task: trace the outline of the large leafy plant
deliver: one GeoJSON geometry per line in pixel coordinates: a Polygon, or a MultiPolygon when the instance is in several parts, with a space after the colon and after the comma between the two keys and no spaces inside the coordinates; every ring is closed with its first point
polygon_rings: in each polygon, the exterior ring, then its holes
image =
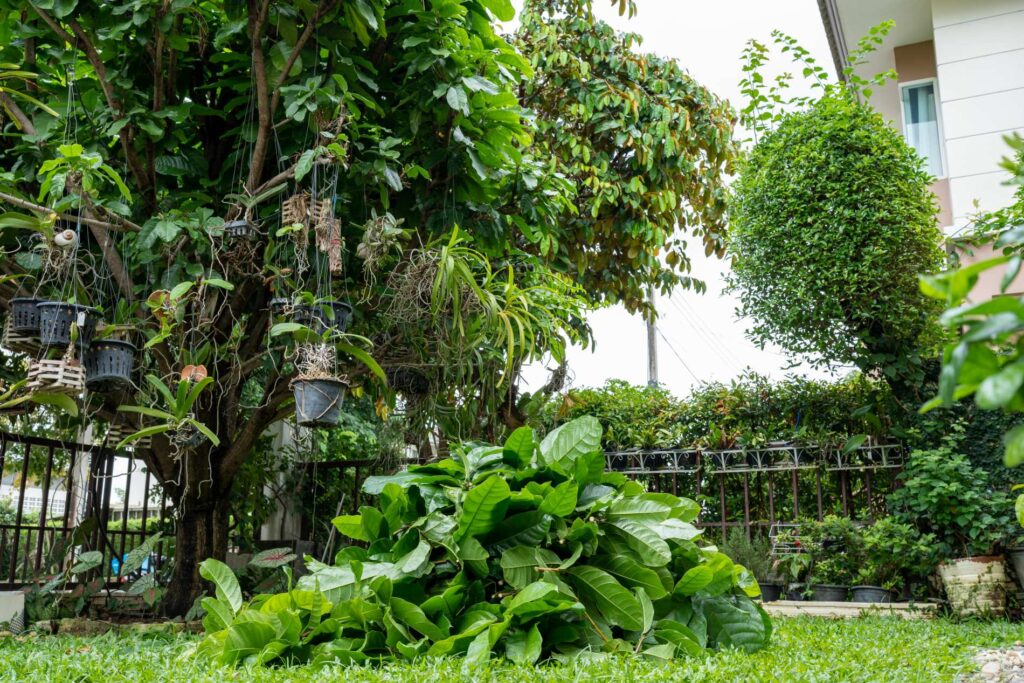
{"type": "Polygon", "coordinates": [[[517,429],[502,447],[485,446],[457,449],[453,457],[389,476],[368,478],[363,490],[378,497],[378,505],[335,520],[338,531],[359,544],[340,550],[332,566],[308,559],[309,572],[284,594],[257,596],[246,604],[232,573],[219,561],[205,561],[202,571],[216,586],[216,597],[205,599],[207,636],[198,651],[226,663],[411,660],[423,656],[464,656],[470,668],[497,656],[524,664],[596,653],[640,653],[660,659],[697,654],[709,647],[738,647],[751,652],[765,646],[771,634],[770,619],[752,599],[760,592],[752,575],[713,547],[700,544],[700,531],[692,523],[701,509],[695,502],[663,493],[647,493],[641,485],[604,469],[599,421],[587,416],[561,426],[539,443],[530,428],[517,429]]]}

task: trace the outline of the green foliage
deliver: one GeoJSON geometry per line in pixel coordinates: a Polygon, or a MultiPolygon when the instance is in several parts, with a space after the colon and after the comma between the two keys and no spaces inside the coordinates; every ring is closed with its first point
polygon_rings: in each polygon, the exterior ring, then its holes
{"type": "MultiPolygon", "coordinates": [[[[978,648],[1011,647],[1020,637],[1020,624],[1004,621],[928,619],[910,620],[868,615],[857,620],[807,617],[777,619],[771,647],[750,655],[740,650],[723,650],[706,655],[667,662],[654,658],[592,655],[575,661],[541,666],[494,661],[473,679],[497,683],[562,683],[566,681],[686,681],[692,683],[720,683],[724,681],[791,681],[795,683],[815,683],[820,681],[926,683],[954,680],[978,668],[973,658],[978,648]]],[[[410,663],[353,665],[339,662],[317,667],[247,667],[238,672],[191,656],[197,641],[196,636],[170,633],[167,627],[159,626],[144,632],[134,629],[94,637],[56,636],[25,639],[0,637],[0,665],[11,679],[27,683],[49,683],[56,680],[107,680],[112,672],[138,683],[162,683],[169,680],[224,681],[237,677],[255,683],[307,683],[326,680],[343,680],[353,683],[380,683],[423,681],[438,683],[462,683],[467,680],[461,659],[422,658],[410,663]]]]}
{"type": "Polygon", "coordinates": [[[927,533],[923,534],[910,524],[898,521],[895,517],[883,517],[863,529],[864,560],[857,572],[856,582],[862,585],[878,586],[889,589],[901,589],[906,581],[923,581],[931,574],[937,562],[937,552],[934,535],[927,533]]]}
{"type": "Polygon", "coordinates": [[[729,106],[693,79],[675,61],[640,52],[641,39],[637,34],[619,33],[606,24],[549,0],[528,0],[515,41],[539,76],[526,82],[522,102],[537,113],[536,145],[538,154],[552,162],[548,172],[575,184],[578,211],[566,216],[550,231],[523,230],[531,248],[578,281],[595,301],[622,301],[629,310],[649,309],[648,284],[664,292],[678,286],[703,289],[705,284],[691,277],[687,242],[695,238],[708,254],[723,254],[727,196],[725,178],[732,173],[737,151],[731,137],[736,115],[729,106]]]}
{"type": "Polygon", "coordinates": [[[719,550],[752,573],[759,582],[769,582],[777,579],[773,570],[770,556],[771,544],[766,536],[754,536],[748,540],[745,530],[741,528],[735,527],[730,529],[724,542],[718,544],[719,550]]]}
{"type": "MultiPolygon", "coordinates": [[[[956,401],[973,395],[977,407],[986,410],[1001,410],[1011,414],[1024,412],[1024,359],[1021,332],[1024,328],[1024,298],[1004,295],[986,301],[972,302],[967,300],[981,274],[996,268],[1004,268],[1000,291],[1005,292],[1019,273],[1024,255],[1024,140],[1019,135],[1005,138],[1014,150],[1014,159],[1004,159],[1004,167],[1014,174],[1012,183],[1019,185],[1015,202],[1007,208],[978,217],[977,230],[968,238],[978,243],[992,242],[1001,253],[995,257],[932,276],[923,276],[919,284],[924,293],[944,303],[947,308],[940,321],[960,334],[945,347],[937,395],[924,409],[951,405],[956,401]]],[[[1003,436],[1004,465],[1010,469],[1024,462],[1024,426],[1015,423],[1003,436]]],[[[1024,509],[1024,496],[1018,497],[1017,506],[1024,509]]]]}
{"type": "Polygon", "coordinates": [[[650,494],[621,475],[605,472],[599,423],[594,419],[569,422],[540,443],[520,429],[503,447],[469,446],[454,449],[452,458],[365,481],[365,492],[378,496],[378,505],[334,520],[339,532],[362,545],[342,548],[332,566],[308,559],[309,572],[287,593],[259,596],[242,605],[236,579],[214,560],[203,564],[203,575],[217,585],[217,598],[205,598],[207,637],[198,651],[225,663],[310,662],[321,665],[334,660],[351,663],[464,655],[466,670],[479,667],[494,655],[522,663],[573,657],[591,651],[644,653],[661,659],[697,653],[705,648],[734,646],[753,652],[766,644],[771,632],[770,620],[750,598],[759,592],[751,574],[719,551],[698,545],[700,531],[692,525],[700,507],[667,494],[650,494]]]}
{"type": "Polygon", "coordinates": [[[809,582],[818,584],[852,585],[863,562],[863,538],[859,529],[851,519],[834,515],[827,515],[820,521],[814,521],[802,524],[800,528],[800,539],[806,552],[810,555],[811,561],[809,582]]]}
{"type": "Polygon", "coordinates": [[[600,421],[604,430],[604,445],[607,449],[699,447],[709,449],[739,447],[759,447],[779,440],[838,447],[857,434],[883,436],[894,426],[894,410],[885,385],[861,375],[834,382],[793,377],[778,382],[753,373],[747,373],[727,384],[711,383],[697,387],[687,399],[679,400],[662,388],[630,385],[620,380],[611,380],[599,389],[573,389],[547,406],[544,416],[545,424],[551,424],[585,415],[592,415],[600,421]]]}
{"type": "Polygon", "coordinates": [[[1012,506],[1009,495],[990,486],[987,472],[971,466],[966,457],[945,447],[912,453],[900,477],[902,485],[889,496],[888,503],[894,520],[914,525],[921,533],[934,535],[938,561],[989,554],[1005,545],[1015,531],[1012,506]]]}
{"type": "Polygon", "coordinates": [[[791,353],[804,355],[817,366],[855,365],[865,372],[879,372],[904,393],[923,381],[922,362],[938,339],[936,305],[918,292],[917,275],[938,271],[944,257],[935,216],[935,204],[921,160],[896,130],[868,105],[857,101],[850,93],[837,92],[822,97],[806,110],[790,113],[752,149],[735,186],[736,198],[730,235],[730,252],[734,258],[730,286],[739,294],[742,314],[752,319],[751,338],[759,344],[774,343],[791,353]]]}

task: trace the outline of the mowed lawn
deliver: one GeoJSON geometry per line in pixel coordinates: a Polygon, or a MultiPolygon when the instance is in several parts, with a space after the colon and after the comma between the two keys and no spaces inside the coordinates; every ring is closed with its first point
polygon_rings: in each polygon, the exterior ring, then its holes
{"type": "Polygon", "coordinates": [[[667,664],[628,657],[604,658],[596,661],[542,665],[531,668],[497,664],[472,672],[464,671],[460,660],[425,660],[410,664],[369,667],[330,667],[322,671],[306,667],[290,667],[226,669],[195,658],[191,652],[199,638],[158,633],[143,636],[110,634],[98,637],[42,636],[0,637],[0,681],[92,682],[131,681],[135,683],[197,681],[399,681],[413,683],[445,683],[451,681],[623,681],[701,681],[870,682],[952,681],[960,673],[974,671],[972,655],[980,648],[1010,645],[1024,638],[1024,625],[999,622],[906,621],[896,618],[875,617],[847,620],[802,617],[775,620],[776,630],[770,648],[751,656],[733,650],[667,664]]]}

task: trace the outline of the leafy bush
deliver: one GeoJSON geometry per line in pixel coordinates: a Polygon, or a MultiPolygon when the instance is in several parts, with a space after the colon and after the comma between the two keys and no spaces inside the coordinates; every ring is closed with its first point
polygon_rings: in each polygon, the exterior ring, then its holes
{"type": "Polygon", "coordinates": [[[800,537],[811,558],[810,583],[823,584],[852,585],[863,560],[863,538],[861,532],[851,519],[834,515],[827,515],[822,520],[805,523],[801,526],[800,537]]]}
{"type": "Polygon", "coordinates": [[[913,526],[892,517],[883,517],[863,530],[864,555],[863,562],[857,573],[856,582],[862,585],[869,585],[892,589],[901,588],[905,582],[925,579],[932,571],[935,565],[935,537],[931,534],[922,534],[913,526]]]}
{"type": "Polygon", "coordinates": [[[902,486],[889,495],[888,501],[893,517],[898,521],[913,525],[922,533],[933,534],[936,540],[937,561],[987,554],[997,551],[1015,531],[1011,501],[1007,494],[990,487],[987,471],[972,466],[964,455],[952,452],[947,446],[931,450],[913,452],[901,476],[902,486]]]}
{"type": "Polygon", "coordinates": [[[752,573],[759,582],[771,582],[777,579],[771,565],[771,545],[767,537],[761,536],[754,536],[748,539],[745,530],[734,526],[729,531],[724,542],[718,545],[719,550],[752,573]]]}
{"type": "Polygon", "coordinates": [[[548,434],[540,445],[529,427],[515,430],[503,447],[456,448],[453,457],[389,476],[368,478],[363,490],[379,497],[377,505],[334,520],[339,532],[364,545],[341,549],[333,567],[310,559],[309,570],[288,593],[258,596],[245,605],[235,576],[221,563],[210,559],[203,564],[202,575],[216,584],[216,598],[205,598],[207,637],[198,650],[225,663],[274,661],[359,662],[437,656],[465,656],[467,668],[485,663],[494,653],[520,664],[596,651],[642,653],[661,659],[699,654],[706,648],[735,646],[752,652],[766,645],[772,629],[767,615],[750,599],[760,591],[752,575],[720,552],[698,545],[700,531],[691,524],[700,511],[696,502],[662,493],[649,493],[620,474],[604,472],[600,424],[593,418],[579,418],[548,434]]]}
{"type": "Polygon", "coordinates": [[[652,448],[697,448],[759,447],[774,441],[794,441],[839,447],[855,434],[883,435],[892,427],[892,406],[887,386],[860,374],[835,382],[792,377],[776,382],[750,371],[728,384],[708,383],[696,388],[688,399],[678,400],[663,388],[637,387],[620,380],[611,380],[603,387],[571,390],[549,407],[546,423],[552,424],[584,415],[592,415],[600,420],[605,430],[604,445],[609,449],[652,448]]]}
{"type": "Polygon", "coordinates": [[[729,246],[733,259],[731,286],[740,296],[741,314],[752,319],[751,339],[760,344],[773,343],[820,366],[853,364],[866,373],[880,371],[895,388],[913,390],[923,377],[922,362],[938,343],[937,306],[918,291],[918,274],[936,272],[945,261],[935,217],[936,207],[920,157],[874,109],[838,86],[803,111],[790,113],[754,147],[737,180],[729,246]]]}

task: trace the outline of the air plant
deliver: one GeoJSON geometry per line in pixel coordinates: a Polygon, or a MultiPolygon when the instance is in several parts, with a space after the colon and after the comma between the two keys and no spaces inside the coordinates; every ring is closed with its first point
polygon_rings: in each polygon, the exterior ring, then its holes
{"type": "Polygon", "coordinates": [[[207,376],[204,366],[188,366],[179,382],[175,393],[161,379],[151,374],[146,376],[146,380],[157,392],[164,401],[164,409],[141,406],[124,405],[118,406],[119,411],[139,414],[161,421],[157,424],[145,427],[124,438],[116,447],[121,448],[135,441],[160,434],[189,435],[197,431],[216,447],[220,442],[216,434],[194,416],[191,410],[203,390],[215,381],[207,376]],[[192,380],[201,376],[202,379],[192,380]]]}

